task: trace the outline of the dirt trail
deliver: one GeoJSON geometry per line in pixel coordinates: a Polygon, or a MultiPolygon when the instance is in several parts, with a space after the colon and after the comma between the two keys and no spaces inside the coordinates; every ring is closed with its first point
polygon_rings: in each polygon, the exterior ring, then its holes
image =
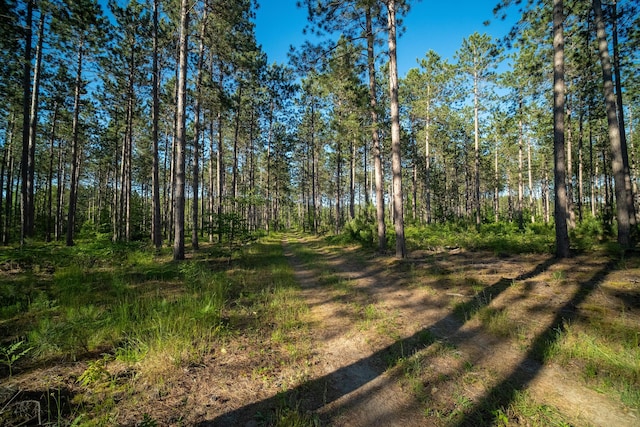
{"type": "MultiPolygon", "coordinates": [[[[331,287],[323,286],[317,279],[318,272],[309,269],[288,250],[285,242],[285,251],[294,269],[296,278],[301,286],[303,296],[311,310],[311,317],[316,325],[313,336],[316,351],[314,356],[319,362],[317,375],[327,377],[323,406],[317,411],[323,419],[330,419],[333,426],[399,426],[416,425],[416,421],[421,418],[415,401],[408,394],[403,392],[396,378],[386,373],[384,363],[371,356],[373,351],[348,314],[351,310],[347,301],[336,297],[336,292],[331,287]]],[[[375,277],[356,277],[355,271],[342,271],[341,273],[356,281],[358,287],[371,286],[375,277]]],[[[330,262],[334,267],[337,262],[330,262]]]]}
{"type": "MultiPolygon", "coordinates": [[[[555,408],[573,424],[600,426],[639,426],[640,422],[636,414],[611,399],[584,386],[582,382],[557,366],[540,364],[531,360],[527,347],[486,333],[477,320],[471,318],[464,322],[452,314],[452,306],[490,306],[496,310],[519,307],[524,316],[515,323],[528,323],[529,342],[561,320],[567,310],[579,302],[565,285],[561,292],[547,279],[557,271],[578,271],[581,260],[572,260],[573,265],[559,264],[549,258],[528,256],[499,260],[479,254],[462,254],[449,265],[451,257],[431,257],[429,262],[423,262],[423,254],[416,254],[406,263],[407,271],[399,273],[390,259],[355,260],[346,253],[341,256],[319,251],[314,262],[347,283],[349,292],[324,285],[317,279],[322,272],[311,269],[295,256],[285,241],[285,253],[289,258],[314,322],[314,340],[317,375],[326,377],[324,400],[317,412],[323,421],[336,426],[389,426],[452,425],[449,418],[437,411],[428,411],[406,387],[401,369],[388,369],[386,360],[399,346],[403,358],[408,358],[426,347],[416,337],[427,335],[454,349],[447,354],[434,354],[429,367],[431,374],[420,387],[425,388],[426,399],[436,407],[467,413],[486,400],[503,398],[501,394],[506,387],[525,390],[536,402],[555,408]],[[438,293],[412,282],[427,277],[419,271],[434,268],[449,271],[462,268],[461,274],[491,284],[479,295],[446,283],[438,293]],[[370,307],[378,313],[376,325],[362,322],[362,307],[370,307]],[[517,280],[525,286],[512,286],[517,280]]],[[[607,265],[596,263],[589,270],[606,271],[607,265]]],[[[460,424],[473,424],[474,418],[463,418],[460,424]]]]}

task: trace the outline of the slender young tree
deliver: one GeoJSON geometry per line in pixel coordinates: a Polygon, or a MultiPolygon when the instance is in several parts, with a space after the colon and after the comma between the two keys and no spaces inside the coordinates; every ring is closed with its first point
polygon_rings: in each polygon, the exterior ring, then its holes
{"type": "Polygon", "coordinates": [[[373,15],[372,11],[373,5],[370,3],[366,5],[366,27],[367,49],[367,67],[369,83],[369,100],[371,120],[372,138],[372,151],[374,163],[374,170],[376,194],[376,220],[377,226],[378,248],[380,252],[385,252],[387,246],[385,216],[384,197],[384,178],[382,168],[382,154],[378,124],[377,87],[375,65],[375,57],[374,50],[375,42],[373,30],[373,15]]]}
{"type": "Polygon", "coordinates": [[[32,227],[30,223],[31,212],[33,208],[32,204],[32,200],[29,196],[29,187],[33,185],[30,181],[28,172],[30,132],[30,114],[31,84],[31,72],[32,28],[33,0],[27,0],[27,6],[25,28],[25,43],[23,69],[23,118],[22,141],[21,172],[21,225],[20,244],[24,245],[25,238],[31,235],[32,231],[32,227]]]}
{"type": "Polygon", "coordinates": [[[195,95],[194,116],[193,159],[193,173],[192,186],[193,190],[192,211],[192,245],[193,249],[199,249],[198,227],[199,219],[199,199],[198,195],[199,187],[200,157],[200,131],[201,125],[200,121],[204,59],[204,42],[207,20],[208,6],[205,1],[203,14],[201,20],[201,24],[199,37],[199,41],[195,95]]]}
{"type": "Polygon", "coordinates": [[[27,200],[26,205],[28,208],[26,229],[29,236],[34,235],[35,223],[35,193],[34,189],[35,175],[35,163],[36,143],[38,119],[40,87],[41,80],[43,51],[45,24],[47,15],[45,10],[41,8],[38,26],[37,44],[36,50],[31,99],[29,119],[29,136],[27,166],[27,200]]]}
{"type": "Polygon", "coordinates": [[[101,8],[96,0],[79,0],[81,1],[66,3],[67,8],[63,11],[65,19],[58,19],[56,24],[60,33],[62,47],[69,48],[74,45],[76,55],[73,111],[71,143],[71,157],[67,219],[66,242],[67,246],[72,246],[74,241],[81,161],[82,159],[80,111],[82,107],[81,98],[84,88],[83,74],[87,55],[95,53],[97,47],[101,46],[107,24],[103,17],[101,8]]]}
{"type": "Polygon", "coordinates": [[[457,53],[458,65],[464,73],[470,76],[472,83],[474,122],[474,180],[473,185],[474,191],[474,195],[473,199],[474,203],[475,219],[476,226],[480,226],[482,218],[481,214],[480,191],[480,116],[481,104],[487,104],[481,101],[486,100],[486,96],[483,97],[483,92],[482,85],[494,79],[495,75],[493,71],[497,64],[497,59],[498,51],[497,47],[488,34],[480,34],[476,32],[463,40],[462,47],[457,53]]]}
{"type": "Polygon", "coordinates": [[[556,253],[557,258],[567,258],[570,254],[569,238],[567,227],[567,205],[566,182],[565,149],[565,134],[564,127],[565,105],[564,60],[564,34],[563,29],[564,21],[563,0],[553,0],[553,48],[554,52],[553,63],[554,133],[554,175],[555,209],[556,253]]]}
{"type": "Polygon", "coordinates": [[[179,72],[177,86],[177,102],[176,139],[175,171],[174,194],[174,231],[173,256],[173,260],[183,260],[185,257],[185,162],[186,140],[186,100],[187,78],[188,34],[189,4],[189,0],[181,0],[179,36],[179,72]]]}
{"type": "Polygon", "coordinates": [[[153,0],[152,31],[153,46],[152,61],[152,163],[152,239],[153,243],[158,251],[162,246],[162,231],[161,222],[159,168],[159,120],[160,106],[159,93],[160,85],[158,60],[159,54],[159,0],[153,0]]]}

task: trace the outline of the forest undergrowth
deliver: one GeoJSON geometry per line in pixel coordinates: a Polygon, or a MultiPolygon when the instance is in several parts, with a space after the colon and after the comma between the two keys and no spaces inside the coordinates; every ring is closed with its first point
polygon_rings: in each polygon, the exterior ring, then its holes
{"type": "Polygon", "coordinates": [[[574,257],[559,262],[550,255],[553,229],[529,227],[521,232],[506,226],[487,226],[481,230],[435,226],[429,229],[408,228],[409,258],[403,261],[358,245],[360,233],[323,238],[297,234],[272,234],[231,254],[215,244],[203,244],[180,262],[172,261],[169,247],[159,252],[143,243],[112,243],[107,239],[79,240],[74,247],[31,242],[24,247],[0,247],[0,425],[224,425],[225,418],[260,425],[362,425],[346,416],[351,412],[348,403],[335,413],[333,408],[365,385],[356,382],[348,391],[332,391],[335,372],[322,372],[332,354],[320,349],[331,340],[320,310],[331,308],[341,344],[357,347],[355,367],[364,359],[374,378],[390,378],[412,403],[414,425],[601,425],[586,409],[543,398],[539,387],[550,387],[556,378],[570,378],[577,395],[603,397],[601,412],[619,422],[640,422],[640,258],[633,251],[623,255],[590,230],[576,230],[574,257]]]}

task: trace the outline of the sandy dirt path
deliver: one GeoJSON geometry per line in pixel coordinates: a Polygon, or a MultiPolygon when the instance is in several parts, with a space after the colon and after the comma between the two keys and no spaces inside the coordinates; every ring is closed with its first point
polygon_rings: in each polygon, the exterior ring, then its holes
{"type": "MultiPolygon", "coordinates": [[[[485,268],[484,280],[496,280],[478,296],[465,295],[458,290],[438,294],[410,284],[406,274],[400,274],[391,266],[394,261],[379,259],[350,259],[348,251],[338,255],[320,250],[314,263],[347,283],[348,292],[341,292],[318,279],[322,272],[308,266],[295,257],[285,241],[284,246],[315,324],[314,341],[319,376],[325,377],[326,385],[322,404],[316,411],[327,424],[339,426],[448,425],[475,423],[473,417],[451,418],[447,421],[433,415],[403,384],[401,369],[388,368],[389,355],[400,346],[405,358],[427,347],[418,337],[426,334],[455,348],[453,356],[432,358],[433,384],[425,383],[437,404],[446,393],[464,395],[464,404],[458,405],[465,411],[501,393],[501,388],[507,385],[525,390],[537,402],[555,408],[575,425],[612,426],[639,426],[640,421],[634,413],[608,397],[586,387],[579,380],[556,365],[542,365],[532,359],[525,346],[487,334],[475,320],[461,321],[451,313],[452,303],[459,300],[463,303],[485,304],[497,308],[520,304],[526,318],[521,320],[538,324],[530,333],[535,341],[540,331],[562,321],[563,312],[580,302],[568,292],[558,293],[543,278],[552,270],[565,271],[573,266],[558,265],[550,258],[496,262],[472,254],[462,261],[471,274],[482,276],[485,268]],[[372,307],[379,312],[380,321],[393,324],[380,333],[381,324],[373,326],[359,319],[363,307],[372,307]],[[516,282],[525,280],[530,285],[523,294],[521,287],[511,286],[516,282]],[[465,369],[477,377],[479,381],[469,381],[465,369]],[[530,261],[539,261],[538,265],[526,265],[530,261]],[[546,301],[546,310],[542,309],[541,301],[546,301]]],[[[609,266],[596,264],[589,266],[597,271],[605,271],[609,266]]],[[[414,263],[421,263],[419,253],[414,263]]]]}

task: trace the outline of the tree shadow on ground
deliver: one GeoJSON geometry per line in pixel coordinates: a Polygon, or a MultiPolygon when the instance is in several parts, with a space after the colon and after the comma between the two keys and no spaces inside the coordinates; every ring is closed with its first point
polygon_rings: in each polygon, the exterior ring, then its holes
{"type": "MultiPolygon", "coordinates": [[[[294,388],[223,414],[213,419],[200,422],[196,426],[254,425],[257,419],[270,419],[264,414],[272,414],[280,408],[287,407],[302,411],[312,412],[347,395],[383,375],[386,367],[395,365],[402,357],[428,347],[443,335],[450,336],[460,330],[466,322],[461,321],[459,310],[455,309],[438,321],[403,339],[397,341],[352,364],[342,367],[326,375],[306,382],[294,388]]],[[[549,258],[530,271],[511,279],[502,278],[468,301],[459,309],[474,312],[489,304],[491,300],[509,288],[514,281],[526,280],[544,272],[557,262],[554,258],[549,258]]],[[[596,284],[592,284],[584,296],[574,298],[570,304],[577,304],[586,297],[596,284]]],[[[591,281],[597,283],[604,275],[604,271],[591,281]]],[[[348,408],[343,407],[331,412],[348,412],[348,408]]],[[[514,389],[510,400],[517,389],[518,383],[514,387],[504,384],[514,389]]],[[[470,413],[466,420],[477,416],[470,413]]],[[[563,319],[558,319],[556,323],[560,324],[563,319]]],[[[543,341],[547,338],[539,338],[538,341],[543,341]]]]}
{"type": "Polygon", "coordinates": [[[464,415],[455,425],[464,426],[490,425],[494,420],[496,411],[506,408],[516,399],[518,392],[525,389],[536,377],[543,368],[542,360],[561,335],[559,331],[563,329],[565,324],[569,323],[577,317],[578,313],[577,308],[604,280],[616,264],[612,261],[606,264],[588,280],[579,283],[578,289],[570,300],[560,307],[553,320],[546,329],[535,338],[531,345],[529,350],[511,374],[491,389],[480,402],[468,411],[464,415]]]}

